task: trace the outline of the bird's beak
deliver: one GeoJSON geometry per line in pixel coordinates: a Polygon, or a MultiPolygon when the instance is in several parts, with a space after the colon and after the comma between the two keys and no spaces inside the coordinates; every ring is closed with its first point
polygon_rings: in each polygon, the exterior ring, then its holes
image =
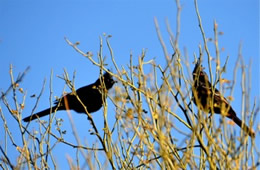
{"type": "Polygon", "coordinates": [[[119,81],[113,80],[113,84],[118,82],[119,81]]]}

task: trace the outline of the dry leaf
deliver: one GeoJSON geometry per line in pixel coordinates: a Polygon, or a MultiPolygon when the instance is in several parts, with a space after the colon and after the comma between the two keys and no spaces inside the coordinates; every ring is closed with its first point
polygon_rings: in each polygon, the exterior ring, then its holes
{"type": "Polygon", "coordinates": [[[20,104],[21,109],[24,109],[25,105],[24,104],[20,104]]]}
{"type": "Polygon", "coordinates": [[[126,113],[126,117],[132,119],[134,118],[133,113],[134,112],[132,108],[129,108],[126,113]]]}
{"type": "Polygon", "coordinates": [[[24,92],[23,89],[24,88],[19,88],[19,90],[22,94],[24,92]]]}
{"type": "Polygon", "coordinates": [[[230,80],[224,79],[225,78],[219,80],[221,81],[219,82],[224,83],[230,83],[230,80]]]}
{"type": "Polygon", "coordinates": [[[235,122],[231,120],[229,120],[228,119],[227,124],[234,126],[235,126],[235,122]]]}
{"type": "Polygon", "coordinates": [[[231,101],[233,101],[235,99],[231,96],[227,96],[227,99],[231,101]]]}
{"type": "Polygon", "coordinates": [[[11,110],[12,114],[17,115],[18,113],[18,111],[16,110],[11,110]]]}

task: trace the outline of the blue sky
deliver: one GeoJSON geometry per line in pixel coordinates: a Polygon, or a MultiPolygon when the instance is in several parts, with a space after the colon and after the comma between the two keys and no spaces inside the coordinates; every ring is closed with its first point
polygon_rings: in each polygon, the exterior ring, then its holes
{"type": "MultiPolygon", "coordinates": [[[[148,60],[156,57],[156,62],[164,64],[163,52],[157,37],[154,22],[155,16],[158,20],[162,34],[171,55],[173,51],[170,45],[165,22],[167,17],[174,33],[176,29],[176,7],[174,1],[119,1],[115,0],[111,1],[29,1],[6,1],[0,0],[0,7],[0,76],[1,80],[0,90],[4,91],[10,86],[9,65],[13,65],[15,76],[28,66],[32,67],[21,84],[22,89],[27,90],[26,105],[23,115],[29,115],[35,102],[35,98],[29,98],[30,95],[40,93],[44,78],[48,80],[37,110],[44,109],[49,106],[49,77],[53,69],[53,96],[60,96],[64,88],[64,82],[55,75],[62,75],[64,67],[72,77],[73,71],[76,70],[76,80],[75,84],[77,88],[94,82],[100,71],[86,59],[76,52],[65,42],[64,36],[73,42],[80,41],[79,48],[86,52],[91,51],[96,58],[99,47],[99,37],[105,33],[113,36],[110,40],[118,65],[126,67],[129,62],[130,51],[133,55],[135,64],[143,49],[147,50],[146,56],[148,60]]],[[[228,79],[233,79],[233,70],[238,53],[239,44],[243,43],[242,52],[246,66],[252,61],[252,99],[259,98],[259,6],[258,0],[245,1],[247,0],[212,1],[199,0],[199,8],[203,24],[207,37],[213,37],[213,20],[217,20],[219,30],[225,33],[219,37],[219,46],[226,48],[221,54],[222,63],[225,61],[226,56],[230,56],[228,70],[223,76],[228,79]]],[[[193,2],[188,0],[182,0],[180,46],[181,50],[187,49],[191,66],[193,59],[193,53],[198,53],[198,45],[203,43],[199,29],[193,2]]],[[[238,112],[241,108],[241,94],[235,92],[234,96],[236,100],[231,103],[238,112]]],[[[66,111],[57,114],[65,120],[64,127],[71,135],[66,111]]],[[[78,130],[83,133],[82,140],[93,136],[86,135],[89,126],[82,128],[79,122],[78,130]]],[[[80,122],[83,115],[74,115],[75,120],[80,122]]],[[[64,157],[59,159],[59,166],[62,166],[62,161],[66,161],[64,157]]],[[[109,57],[108,49],[104,48],[104,55],[109,57]]],[[[241,92],[239,81],[236,85],[236,90],[241,92]]],[[[0,133],[0,143],[3,143],[3,135],[0,133]]],[[[94,119],[98,119],[99,112],[94,115],[94,119]]],[[[9,123],[13,121],[11,117],[7,115],[9,123]]],[[[109,68],[113,64],[108,60],[109,68]]],[[[17,127],[12,128],[14,134],[17,127]]],[[[3,110],[5,105],[0,103],[3,110]]],[[[99,128],[101,129],[103,124],[101,123],[99,128]]],[[[31,123],[32,127],[37,125],[31,123]]],[[[0,126],[4,125],[0,121],[0,126]]],[[[57,150],[62,149],[57,146],[57,150]]]]}

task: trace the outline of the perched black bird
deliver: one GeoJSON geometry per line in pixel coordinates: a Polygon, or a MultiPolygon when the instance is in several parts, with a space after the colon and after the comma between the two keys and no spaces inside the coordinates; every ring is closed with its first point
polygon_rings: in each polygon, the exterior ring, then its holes
{"type": "Polygon", "coordinates": [[[213,90],[210,82],[209,81],[207,74],[204,72],[202,67],[198,61],[193,71],[193,79],[194,81],[192,93],[193,93],[193,100],[197,107],[205,112],[209,113],[213,113],[221,114],[231,119],[240,127],[246,132],[247,132],[249,136],[254,137],[255,137],[255,135],[254,131],[238,118],[235,112],[224,96],[223,97],[216,87],[213,94],[213,90]]]}
{"type": "MultiPolygon", "coordinates": [[[[102,95],[101,90],[102,92],[101,86],[104,85],[106,89],[107,90],[111,89],[113,85],[115,82],[110,74],[106,72],[103,76],[96,80],[96,82],[92,84],[79,88],[76,92],[77,95],[81,101],[86,107],[88,113],[92,113],[98,111],[102,106],[103,102],[102,95]]],[[[82,113],[86,113],[86,112],[83,106],[77,98],[76,95],[69,93],[64,96],[59,100],[55,102],[55,106],[51,108],[46,109],[42,111],[27,117],[22,120],[26,122],[48,115],[58,110],[74,110],[75,112],[82,113]]]]}

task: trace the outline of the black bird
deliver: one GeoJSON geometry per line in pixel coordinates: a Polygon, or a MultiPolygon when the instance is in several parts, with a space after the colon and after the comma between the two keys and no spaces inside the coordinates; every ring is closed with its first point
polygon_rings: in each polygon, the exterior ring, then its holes
{"type": "Polygon", "coordinates": [[[247,132],[250,137],[255,137],[255,135],[254,131],[250,128],[243,122],[237,117],[236,113],[231,106],[224,96],[215,88],[213,94],[213,90],[210,82],[209,81],[207,74],[203,71],[203,67],[201,66],[199,62],[197,62],[193,71],[193,79],[194,81],[192,93],[193,93],[193,100],[197,107],[207,113],[214,113],[221,114],[231,119],[232,120],[240,127],[246,132],[247,132]]]}
{"type": "Polygon", "coordinates": [[[48,115],[58,110],[74,110],[75,112],[82,113],[86,113],[86,112],[83,106],[77,98],[76,96],[77,95],[81,101],[86,107],[88,113],[92,113],[97,111],[101,108],[103,103],[102,94],[102,90],[101,86],[104,85],[106,89],[105,90],[105,91],[111,89],[115,82],[112,77],[107,71],[105,74],[98,79],[97,79],[95,83],[82,87],[77,90],[76,91],[76,95],[71,93],[67,94],[64,96],[59,100],[54,103],[56,105],[51,108],[46,109],[42,111],[27,117],[23,119],[23,121],[28,122],[35,119],[48,115]]]}

